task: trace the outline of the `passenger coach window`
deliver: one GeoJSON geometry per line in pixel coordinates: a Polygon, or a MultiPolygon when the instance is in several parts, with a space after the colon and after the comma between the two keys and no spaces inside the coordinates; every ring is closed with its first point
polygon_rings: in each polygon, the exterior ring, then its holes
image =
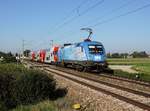
{"type": "Polygon", "coordinates": [[[49,57],[46,57],[46,60],[49,60],[49,57]]]}
{"type": "Polygon", "coordinates": [[[103,51],[103,46],[101,45],[90,45],[88,46],[89,50],[89,53],[94,54],[102,53],[103,51]]]}

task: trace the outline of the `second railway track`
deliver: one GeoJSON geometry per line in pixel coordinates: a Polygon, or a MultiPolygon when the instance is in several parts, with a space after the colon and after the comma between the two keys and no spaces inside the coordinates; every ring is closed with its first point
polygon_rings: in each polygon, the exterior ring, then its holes
{"type": "Polygon", "coordinates": [[[121,95],[119,94],[117,94],[113,92],[108,90],[94,85],[84,81],[77,78],[74,78],[70,76],[65,75],[67,74],[61,74],[65,72],[61,72],[57,70],[57,71],[53,69],[47,68],[45,68],[43,69],[54,74],[56,74],[63,77],[78,83],[88,87],[97,91],[99,91],[112,96],[118,99],[126,102],[136,106],[145,110],[149,110],[148,111],[150,110],[150,106],[141,102],[135,100],[121,95]]]}
{"type": "MultiPolygon", "coordinates": [[[[99,91],[112,96],[116,98],[131,104],[141,108],[145,110],[150,110],[150,104],[149,106],[150,98],[150,94],[148,93],[146,93],[142,92],[127,88],[112,84],[105,82],[95,79],[94,79],[91,77],[89,77],[78,74],[78,72],[71,73],[66,71],[61,70],[61,68],[59,68],[59,69],[55,67],[55,69],[52,65],[52,67],[43,67],[45,71],[52,72],[50,73],[56,74],[63,77],[78,83],[91,88],[92,89],[99,91]],[[113,91],[108,90],[103,87],[98,87],[92,84],[90,84],[84,81],[82,81],[76,78],[70,77],[72,76],[66,76],[68,75],[72,75],[77,77],[80,78],[90,81],[95,82],[97,84],[101,84],[111,87],[121,90],[126,91],[124,92],[129,92],[129,94],[138,95],[140,99],[141,97],[143,100],[126,96],[124,96],[118,93],[116,93],[113,91]],[[141,102],[142,101],[144,102],[141,102]]],[[[31,64],[34,65],[36,64],[31,64]]]]}
{"type": "MultiPolygon", "coordinates": [[[[150,87],[150,83],[149,82],[145,82],[137,80],[129,79],[125,78],[112,75],[108,74],[107,76],[107,73],[98,75],[94,73],[83,72],[86,73],[84,74],[89,74],[99,77],[103,77],[116,80],[122,81],[135,84],[141,85],[146,87],[150,87]]],[[[50,65],[49,64],[45,64],[37,62],[32,62],[34,63],[30,62],[30,64],[31,64],[35,67],[50,67],[50,65]]],[[[70,71],[73,69],[65,69],[70,71]]],[[[59,69],[62,69],[62,67],[59,67],[59,69]]],[[[81,73],[82,73],[82,72],[78,72],[81,73]]]]}

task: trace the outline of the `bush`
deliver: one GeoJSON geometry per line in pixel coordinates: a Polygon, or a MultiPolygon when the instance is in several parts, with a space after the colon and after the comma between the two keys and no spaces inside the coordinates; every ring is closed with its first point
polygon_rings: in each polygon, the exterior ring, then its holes
{"type": "Polygon", "coordinates": [[[15,79],[13,75],[11,74],[0,74],[0,93],[1,91],[0,95],[0,99],[1,103],[4,103],[0,105],[4,106],[4,104],[7,108],[11,108],[15,106],[16,106],[16,102],[13,98],[13,93],[12,92],[14,91],[12,91],[14,87],[14,83],[15,79]]]}
{"type": "Polygon", "coordinates": [[[34,103],[47,99],[53,99],[56,95],[55,96],[56,87],[55,89],[56,84],[55,79],[54,81],[53,76],[45,74],[45,73],[33,70],[26,70],[26,72],[21,72],[11,71],[11,73],[4,73],[0,72],[0,108],[5,108],[5,107],[9,109],[16,107],[18,105],[23,104],[27,104],[34,103]]]}
{"type": "Polygon", "coordinates": [[[4,103],[5,102],[0,101],[0,111],[7,111],[7,109],[4,103]]]}
{"type": "Polygon", "coordinates": [[[23,74],[17,81],[15,87],[15,96],[17,100],[18,104],[27,104],[35,102],[46,99],[52,98],[54,95],[56,83],[53,78],[52,76],[48,76],[45,74],[41,72],[33,71],[28,71],[28,74],[23,74]]]}

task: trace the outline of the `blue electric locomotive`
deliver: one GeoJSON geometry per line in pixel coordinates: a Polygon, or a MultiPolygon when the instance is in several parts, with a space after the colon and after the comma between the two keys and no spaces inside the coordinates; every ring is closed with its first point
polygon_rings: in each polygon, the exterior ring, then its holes
{"type": "Polygon", "coordinates": [[[65,44],[63,47],[59,48],[58,53],[58,60],[60,61],[57,61],[67,67],[73,67],[80,71],[85,70],[102,70],[106,68],[107,68],[106,55],[104,47],[102,44],[102,43],[94,41],[89,41],[91,40],[87,39],[84,41],[79,43],[69,44],[65,44]]]}
{"type": "Polygon", "coordinates": [[[64,66],[69,67],[67,66],[75,68],[80,71],[85,70],[94,70],[101,71],[107,68],[108,65],[106,61],[106,55],[104,47],[102,43],[95,41],[91,41],[90,38],[92,33],[92,29],[88,28],[83,28],[80,30],[85,30],[89,32],[89,34],[88,38],[83,41],[83,42],[71,44],[64,44],[64,46],[60,47],[58,51],[58,62],[64,66]]]}
{"type": "Polygon", "coordinates": [[[83,42],[71,44],[64,44],[64,46],[60,47],[58,51],[58,63],[63,65],[63,66],[76,68],[76,69],[80,71],[85,70],[94,70],[101,71],[107,68],[108,65],[106,61],[106,55],[104,47],[102,43],[96,41],[92,41],[91,42],[90,37],[92,33],[92,29],[88,28],[83,28],[80,30],[85,30],[89,32],[89,34],[88,38],[83,41],[83,42]]]}

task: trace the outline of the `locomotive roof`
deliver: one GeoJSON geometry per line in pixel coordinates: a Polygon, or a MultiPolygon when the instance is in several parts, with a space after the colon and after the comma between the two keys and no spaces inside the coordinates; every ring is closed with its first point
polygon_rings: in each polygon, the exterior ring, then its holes
{"type": "Polygon", "coordinates": [[[84,42],[75,43],[78,44],[97,44],[102,45],[102,43],[97,41],[82,41],[84,42]]]}
{"type": "Polygon", "coordinates": [[[83,41],[83,42],[71,43],[73,44],[69,43],[66,45],[64,45],[60,48],[69,47],[73,45],[75,46],[86,45],[95,45],[93,44],[97,45],[95,44],[100,45],[104,45],[100,42],[96,41],[83,41]],[[69,44],[69,45],[68,46],[68,44],[69,44]]]}

